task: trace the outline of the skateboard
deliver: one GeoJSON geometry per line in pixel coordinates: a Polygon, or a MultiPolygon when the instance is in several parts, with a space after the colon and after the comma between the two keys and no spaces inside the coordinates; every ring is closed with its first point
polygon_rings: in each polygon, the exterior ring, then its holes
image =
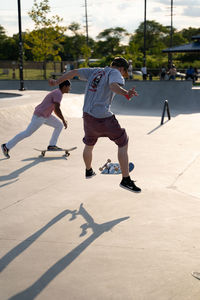
{"type": "Polygon", "coordinates": [[[66,153],[63,155],[63,156],[67,158],[70,154],[70,151],[72,151],[78,148],[76,147],[71,147],[73,148],[65,149],[62,148],[58,150],[49,150],[47,149],[43,150],[34,148],[34,150],[41,152],[41,156],[44,157],[47,151],[48,152],[60,152],[62,151],[66,153]]]}
{"type": "MultiPolygon", "coordinates": [[[[121,171],[119,163],[111,163],[111,161],[109,158],[106,163],[101,167],[99,169],[101,172],[101,174],[121,174],[121,171]]],[[[134,169],[134,165],[131,161],[129,164],[129,172],[130,172],[134,169]]]]}

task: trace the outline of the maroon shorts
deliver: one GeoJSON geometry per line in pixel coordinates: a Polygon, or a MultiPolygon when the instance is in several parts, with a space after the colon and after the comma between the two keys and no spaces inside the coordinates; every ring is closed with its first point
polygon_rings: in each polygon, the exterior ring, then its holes
{"type": "Polygon", "coordinates": [[[83,114],[84,126],[85,136],[83,139],[83,141],[86,145],[91,146],[95,145],[99,137],[107,137],[118,145],[118,147],[122,147],[126,145],[128,142],[128,137],[124,128],[121,128],[117,120],[113,114],[111,117],[103,118],[96,118],[86,113],[83,114]]]}

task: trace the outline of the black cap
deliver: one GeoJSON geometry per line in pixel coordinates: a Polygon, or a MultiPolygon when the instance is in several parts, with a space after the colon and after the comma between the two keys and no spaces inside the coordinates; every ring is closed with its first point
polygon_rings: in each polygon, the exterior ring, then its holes
{"type": "Polygon", "coordinates": [[[60,90],[63,86],[70,86],[71,84],[72,83],[68,80],[66,80],[60,84],[59,85],[60,90]]]}
{"type": "Polygon", "coordinates": [[[111,66],[124,67],[125,70],[128,70],[129,66],[129,64],[127,60],[125,58],[121,57],[116,57],[111,64],[111,66]]]}

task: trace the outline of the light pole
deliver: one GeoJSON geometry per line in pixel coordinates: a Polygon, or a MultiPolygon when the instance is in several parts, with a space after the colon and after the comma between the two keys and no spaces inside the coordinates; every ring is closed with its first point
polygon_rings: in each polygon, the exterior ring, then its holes
{"type": "MultiPolygon", "coordinates": [[[[173,44],[173,0],[171,0],[171,23],[170,38],[170,48],[172,48],[173,44]]],[[[171,69],[172,63],[172,54],[170,51],[169,56],[169,65],[171,69]]]]}
{"type": "Polygon", "coordinates": [[[144,0],[144,45],[143,60],[143,64],[145,67],[146,63],[146,0],[144,0]]]}
{"type": "Polygon", "coordinates": [[[173,45],[173,0],[171,0],[171,25],[170,40],[170,47],[174,46],[173,45]]]}
{"type": "Polygon", "coordinates": [[[23,48],[22,39],[21,22],[21,9],[20,0],[18,0],[18,17],[19,33],[19,65],[20,81],[20,89],[18,90],[22,91],[26,89],[24,89],[23,70],[23,48]]]}
{"type": "Polygon", "coordinates": [[[88,47],[89,38],[88,35],[88,21],[87,6],[87,0],[85,0],[85,14],[86,28],[86,43],[88,47]]]}

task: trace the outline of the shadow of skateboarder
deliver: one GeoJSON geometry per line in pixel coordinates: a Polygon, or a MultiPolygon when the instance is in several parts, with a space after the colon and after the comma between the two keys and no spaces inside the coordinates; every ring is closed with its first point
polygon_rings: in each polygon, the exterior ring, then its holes
{"type": "Polygon", "coordinates": [[[71,214],[69,221],[73,221],[78,216],[82,216],[86,223],[80,226],[81,230],[80,236],[83,236],[87,234],[87,230],[91,228],[92,232],[91,235],[82,242],[54,264],[44,273],[30,286],[28,288],[9,298],[9,300],[20,300],[27,299],[31,300],[36,298],[51,282],[58,275],[64,270],[76,259],[97,239],[106,232],[110,231],[118,224],[128,219],[130,217],[125,217],[116,219],[100,224],[96,223],[92,217],[81,204],[78,211],[65,210],[53,219],[42,228],[24,241],[18,245],[8,253],[1,259],[1,271],[19,255],[29,247],[34,242],[47,230],[57,222],[67,215],[71,214]]]}

